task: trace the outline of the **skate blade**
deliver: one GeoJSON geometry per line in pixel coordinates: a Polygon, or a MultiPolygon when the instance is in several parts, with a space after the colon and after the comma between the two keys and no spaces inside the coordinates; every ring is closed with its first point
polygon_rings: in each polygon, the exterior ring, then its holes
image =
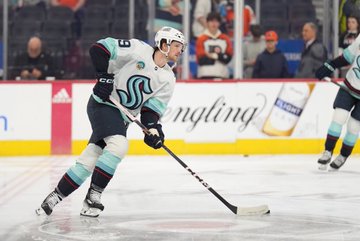
{"type": "Polygon", "coordinates": [[[319,164],[318,169],[322,171],[326,171],[327,169],[327,164],[319,164]]]}
{"type": "Polygon", "coordinates": [[[40,207],[39,208],[35,210],[35,212],[38,216],[45,215],[45,211],[40,207]]]}
{"type": "Polygon", "coordinates": [[[81,216],[92,217],[98,217],[101,211],[100,209],[94,208],[87,208],[85,209],[83,208],[80,213],[81,216]]]}
{"type": "Polygon", "coordinates": [[[328,172],[336,172],[340,169],[334,168],[330,166],[328,172]]]}

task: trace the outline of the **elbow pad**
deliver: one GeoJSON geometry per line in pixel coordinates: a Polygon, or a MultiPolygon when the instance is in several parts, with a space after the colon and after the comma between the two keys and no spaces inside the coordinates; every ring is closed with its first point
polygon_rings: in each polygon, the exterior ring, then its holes
{"type": "Polygon", "coordinates": [[[108,69],[109,62],[110,58],[110,54],[106,48],[102,45],[98,43],[95,44],[90,47],[89,52],[93,64],[97,73],[107,73],[108,69]]]}

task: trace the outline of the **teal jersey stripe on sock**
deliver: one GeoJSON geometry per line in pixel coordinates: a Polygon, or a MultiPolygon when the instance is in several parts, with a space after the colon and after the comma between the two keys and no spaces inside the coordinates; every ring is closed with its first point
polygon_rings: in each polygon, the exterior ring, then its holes
{"type": "Polygon", "coordinates": [[[105,150],[101,156],[99,158],[96,164],[96,166],[100,168],[108,173],[112,175],[114,175],[116,169],[121,160],[120,158],[105,150]]]}
{"type": "Polygon", "coordinates": [[[81,163],[76,163],[75,165],[70,168],[67,172],[67,173],[74,182],[80,186],[87,178],[88,177],[89,177],[91,173],[86,169],[84,167],[81,163]]]}
{"type": "Polygon", "coordinates": [[[340,137],[342,129],[342,125],[339,124],[335,122],[331,122],[330,126],[328,130],[328,134],[332,135],[330,136],[340,137]]]}
{"type": "Polygon", "coordinates": [[[348,146],[354,146],[357,140],[358,136],[359,135],[357,135],[347,132],[344,138],[344,142],[343,140],[344,144],[346,144],[348,146]]]}

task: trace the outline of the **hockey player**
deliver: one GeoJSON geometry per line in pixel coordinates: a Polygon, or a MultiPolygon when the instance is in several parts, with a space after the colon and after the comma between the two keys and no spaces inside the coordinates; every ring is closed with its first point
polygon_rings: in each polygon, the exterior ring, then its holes
{"type": "Polygon", "coordinates": [[[92,133],[88,145],[78,158],[75,164],[67,170],[58,183],[54,191],[50,193],[36,211],[39,215],[44,212],[48,215],[52,213],[54,206],[74,191],[92,174],[90,187],[84,200],[81,215],[92,217],[97,217],[104,207],[101,201],[101,195],[113,176],[118,165],[124,157],[128,149],[128,142],[126,136],[127,128],[130,122],[127,117],[116,108],[109,99],[110,95],[116,99],[131,113],[135,116],[141,114],[141,122],[149,129],[151,135],[144,135],[144,143],[155,149],[161,148],[164,141],[164,135],[161,124],[157,123],[163,114],[172,95],[175,84],[175,76],[168,62],[176,63],[186,46],[183,34],[179,31],[170,27],[163,27],[155,35],[155,47],[151,48],[148,44],[136,39],[126,40],[110,38],[100,40],[91,47],[89,52],[97,74],[97,80],[87,105],[87,112],[92,128],[92,133]]]}
{"type": "MultiPolygon", "coordinates": [[[[360,100],[358,96],[354,96],[345,90],[340,88],[333,104],[334,110],[332,121],[329,127],[325,145],[325,150],[322,155],[318,160],[321,169],[326,171],[328,163],[333,170],[338,170],[346,161],[350,155],[357,140],[360,129],[360,100]],[[340,154],[331,162],[334,147],[341,134],[342,128],[347,121],[347,130],[342,143],[340,154]]],[[[360,94],[360,50],[358,46],[360,45],[360,35],[358,35],[355,41],[345,49],[342,55],[330,61],[325,62],[316,72],[316,77],[321,80],[332,75],[333,71],[337,68],[349,65],[351,65],[350,69],[347,72],[344,83],[345,87],[354,92],[360,94]]]]}

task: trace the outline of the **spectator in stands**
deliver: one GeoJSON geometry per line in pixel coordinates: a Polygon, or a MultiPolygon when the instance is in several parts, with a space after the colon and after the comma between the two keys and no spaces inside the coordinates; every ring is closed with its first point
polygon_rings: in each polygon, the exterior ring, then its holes
{"type": "Polygon", "coordinates": [[[75,12],[76,12],[82,9],[86,1],[87,0],[51,0],[51,5],[54,6],[63,6],[68,7],[74,11],[75,12]]]}
{"type": "MultiPolygon", "coordinates": [[[[220,4],[220,10],[219,10],[221,15],[225,20],[225,30],[228,35],[232,38],[233,38],[234,30],[234,22],[235,18],[234,7],[234,0],[225,0],[227,1],[222,1],[222,4],[220,4]]],[[[245,4],[244,6],[243,13],[243,36],[249,36],[250,34],[250,27],[251,25],[256,23],[256,17],[253,10],[249,5],[245,4]]]]}
{"type": "Polygon", "coordinates": [[[182,0],[157,0],[157,3],[154,22],[154,32],[156,32],[162,28],[163,26],[167,26],[172,27],[178,29],[182,29],[182,20],[184,8],[184,1],[182,0]]]}
{"type": "Polygon", "coordinates": [[[49,0],[11,0],[10,2],[9,0],[9,5],[12,6],[13,9],[18,9],[24,6],[28,6],[32,5],[33,6],[37,6],[46,8],[46,6],[49,0]]]}
{"type": "MultiPolygon", "coordinates": [[[[360,32],[360,29],[359,20],[356,16],[350,15],[351,16],[347,17],[347,27],[346,32],[342,33],[339,38],[339,45],[341,53],[342,53],[342,50],[346,48],[353,43],[360,32]]],[[[340,77],[344,77],[349,68],[349,66],[345,66],[340,68],[340,77]]]]}
{"type": "Polygon", "coordinates": [[[305,47],[301,55],[301,59],[297,70],[295,74],[295,78],[315,78],[315,72],[322,64],[327,58],[327,50],[325,46],[317,39],[317,27],[313,22],[309,22],[304,24],[302,32],[303,39],[305,43],[305,47]]]}
{"type": "Polygon", "coordinates": [[[347,26],[347,18],[350,16],[355,16],[359,17],[360,15],[360,0],[342,0],[340,1],[339,12],[339,33],[341,34],[345,32],[346,32],[347,26]]]}
{"type": "Polygon", "coordinates": [[[267,31],[265,34],[266,48],[256,59],[253,71],[253,78],[285,78],[290,77],[288,70],[287,63],[286,59],[282,52],[276,48],[278,41],[278,34],[274,31],[267,31]]]}
{"type": "Polygon", "coordinates": [[[197,38],[196,45],[196,54],[198,65],[198,78],[209,79],[218,79],[229,78],[229,72],[227,64],[230,62],[233,54],[232,44],[230,39],[227,35],[222,33],[219,29],[221,18],[219,14],[214,12],[212,12],[207,15],[206,21],[207,23],[207,28],[202,35],[197,38]]]}
{"type": "Polygon", "coordinates": [[[243,60],[244,68],[244,78],[252,78],[253,67],[254,67],[256,60],[257,56],[264,51],[266,45],[264,37],[262,33],[260,25],[251,25],[250,29],[251,35],[251,39],[245,41],[243,47],[243,54],[244,62],[243,60]]]}
{"type": "Polygon", "coordinates": [[[75,21],[74,23],[75,31],[77,35],[77,37],[80,37],[81,35],[81,22],[83,18],[84,14],[84,12],[83,8],[86,2],[86,0],[51,0],[51,5],[54,6],[62,6],[69,7],[74,13],[74,17],[75,21]]]}
{"type": "Polygon", "coordinates": [[[355,16],[353,15],[349,15],[351,16],[347,17],[347,27],[346,31],[342,34],[340,35],[339,40],[339,47],[343,49],[347,48],[353,42],[354,42],[360,31],[359,19],[355,16]]]}
{"type": "Polygon", "coordinates": [[[23,80],[43,80],[47,77],[54,77],[53,60],[50,55],[42,51],[42,40],[38,37],[31,37],[28,42],[27,51],[20,55],[15,59],[15,69],[13,78],[18,77],[23,80]]]}
{"type": "Polygon", "coordinates": [[[207,15],[211,12],[218,12],[218,8],[220,1],[221,0],[197,0],[195,5],[194,8],[194,18],[192,26],[193,36],[196,38],[204,32],[207,27],[207,23],[206,19],[207,15]]]}

